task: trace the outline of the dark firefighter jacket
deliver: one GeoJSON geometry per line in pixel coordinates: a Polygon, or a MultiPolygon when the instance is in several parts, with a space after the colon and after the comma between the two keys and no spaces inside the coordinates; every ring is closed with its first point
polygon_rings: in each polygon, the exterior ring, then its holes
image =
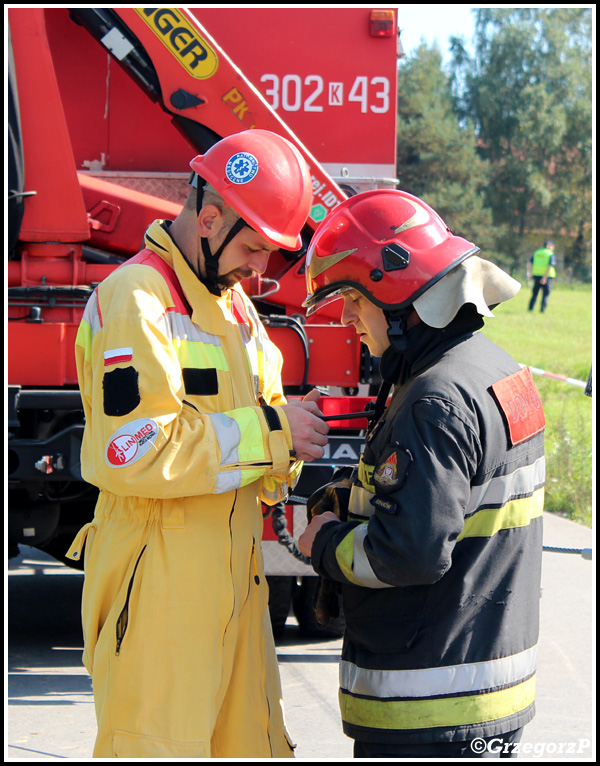
{"type": "Polygon", "coordinates": [[[319,573],[342,583],[343,604],[347,626],[340,671],[340,701],[345,734],[361,740],[406,743],[470,740],[516,730],[533,718],[542,542],[542,514],[545,473],[542,406],[529,369],[521,366],[480,333],[461,330],[459,321],[442,331],[419,325],[408,333],[411,340],[390,405],[368,436],[350,498],[349,522],[326,524],[316,536],[312,564],[319,573]]]}

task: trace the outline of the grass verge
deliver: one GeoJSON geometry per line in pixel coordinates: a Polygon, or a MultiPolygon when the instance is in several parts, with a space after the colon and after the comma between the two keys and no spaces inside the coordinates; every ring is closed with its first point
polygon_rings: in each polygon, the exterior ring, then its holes
{"type": "MultiPolygon", "coordinates": [[[[533,312],[528,311],[530,291],[525,284],[515,298],[494,309],[495,318],[486,320],[484,334],[509,353],[520,363],[562,376],[587,381],[593,354],[593,298],[591,285],[557,285],[553,286],[546,312],[539,312],[539,301],[533,312]]],[[[565,382],[538,375],[534,376],[544,407],[547,425],[545,435],[547,470],[545,510],[558,513],[580,523],[592,526],[592,496],[594,428],[593,399],[585,395],[582,389],[565,382]]]]}

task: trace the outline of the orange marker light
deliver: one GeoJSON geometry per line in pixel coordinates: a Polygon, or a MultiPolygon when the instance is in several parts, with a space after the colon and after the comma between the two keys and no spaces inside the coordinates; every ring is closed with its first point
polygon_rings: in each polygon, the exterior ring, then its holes
{"type": "Polygon", "coordinates": [[[370,14],[370,35],[374,37],[392,37],[395,33],[395,29],[394,10],[372,10],[370,14]]]}

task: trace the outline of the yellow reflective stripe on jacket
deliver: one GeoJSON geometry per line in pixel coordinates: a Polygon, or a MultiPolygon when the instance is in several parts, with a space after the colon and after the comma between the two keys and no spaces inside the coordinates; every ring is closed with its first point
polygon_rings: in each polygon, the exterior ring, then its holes
{"type": "Polygon", "coordinates": [[[342,541],[336,550],[336,559],[346,578],[355,584],[370,588],[388,588],[393,586],[380,580],[375,574],[364,549],[364,541],[368,533],[368,522],[364,522],[352,530],[342,541]]]}
{"type": "Polygon", "coordinates": [[[93,337],[101,328],[100,318],[98,314],[98,302],[97,292],[95,289],[87,303],[76,335],[75,346],[83,349],[84,355],[84,360],[89,363],[92,357],[92,345],[93,337]]]}
{"type": "Polygon", "coordinates": [[[374,466],[366,465],[362,460],[359,462],[357,476],[358,480],[363,487],[375,494],[375,487],[373,483],[373,475],[375,467],[374,466]]]}
{"type": "Polygon", "coordinates": [[[221,448],[221,466],[234,463],[261,462],[265,461],[265,452],[262,439],[253,438],[257,433],[261,435],[261,428],[257,409],[251,408],[243,408],[237,410],[210,415],[210,419],[217,434],[221,448]]]}
{"type": "Polygon", "coordinates": [[[268,505],[274,505],[281,501],[286,497],[290,490],[290,487],[287,482],[282,483],[272,477],[267,476],[263,478],[262,497],[263,501],[268,505]]]}
{"type": "MultiPolygon", "coordinates": [[[[245,345],[245,349],[248,359],[248,363],[251,370],[256,396],[258,397],[262,395],[262,391],[264,387],[264,379],[261,374],[260,361],[262,356],[257,345],[256,338],[251,335],[244,339],[244,335],[242,335],[245,345]]],[[[240,325],[240,330],[244,329],[240,325]]]]}
{"type": "Polygon", "coordinates": [[[349,534],[345,536],[337,547],[335,553],[337,562],[344,576],[348,581],[357,585],[363,584],[356,579],[353,572],[354,550],[354,529],[349,534]]]}
{"type": "Polygon", "coordinates": [[[204,343],[174,340],[173,345],[176,352],[182,368],[213,369],[224,371],[228,371],[228,367],[222,350],[204,343]]]}
{"type": "Polygon", "coordinates": [[[517,499],[509,502],[501,508],[496,508],[479,510],[466,520],[463,528],[456,541],[469,537],[491,537],[499,531],[509,529],[527,526],[534,518],[542,516],[544,496],[544,488],[539,488],[531,496],[517,499]]]}
{"type": "Polygon", "coordinates": [[[301,469],[300,463],[291,472],[289,466],[289,453],[285,431],[269,433],[267,441],[271,449],[270,457],[266,455],[259,415],[260,408],[242,408],[225,413],[217,413],[208,415],[218,440],[220,451],[219,473],[217,481],[217,493],[238,488],[263,477],[265,484],[263,491],[265,502],[272,504],[281,500],[287,495],[290,481],[294,487],[301,469]],[[291,473],[287,481],[282,477],[265,476],[264,468],[258,468],[266,462],[273,463],[273,472],[280,466],[291,473]]]}
{"type": "Polygon", "coordinates": [[[290,492],[297,484],[303,465],[302,461],[297,461],[290,470],[288,477],[267,475],[263,477],[262,496],[263,501],[268,505],[273,505],[284,500],[290,492]]]}
{"type": "Polygon", "coordinates": [[[280,351],[270,340],[251,304],[245,299],[246,308],[249,318],[253,321],[253,325],[238,325],[245,348],[250,368],[254,379],[257,396],[268,397],[270,392],[266,391],[268,381],[277,380],[279,376],[283,361],[280,351]]]}
{"type": "Polygon", "coordinates": [[[93,334],[91,325],[84,319],[82,319],[77,332],[75,346],[83,349],[84,360],[89,363],[91,362],[91,355],[93,334]]]}
{"type": "Polygon", "coordinates": [[[352,696],[340,689],[340,706],[343,720],[354,725],[378,729],[423,729],[435,727],[449,728],[486,722],[510,716],[524,710],[534,702],[535,694],[535,675],[523,682],[508,688],[490,692],[471,695],[412,700],[395,700],[366,699],[352,696]]]}
{"type": "Polygon", "coordinates": [[[368,522],[363,522],[346,535],[336,549],[336,560],[344,576],[350,582],[357,585],[373,588],[378,587],[391,587],[377,579],[370,566],[363,547],[368,528],[368,522]]]}
{"type": "Polygon", "coordinates": [[[228,372],[228,368],[220,337],[216,335],[204,332],[193,323],[190,317],[169,311],[168,318],[173,346],[182,367],[212,368],[228,372]]]}
{"type": "Polygon", "coordinates": [[[253,408],[245,408],[227,413],[217,413],[209,415],[210,420],[218,440],[220,451],[219,473],[217,479],[217,493],[239,488],[259,479],[264,473],[264,469],[258,469],[253,466],[257,463],[264,463],[266,458],[262,437],[262,431],[257,410],[253,408]],[[243,463],[253,463],[252,467],[244,468],[243,463]],[[221,469],[226,469],[224,473],[221,469]]]}
{"type": "Polygon", "coordinates": [[[256,352],[258,365],[258,375],[259,391],[265,396],[268,388],[267,381],[276,379],[279,374],[283,361],[282,357],[279,351],[271,342],[268,338],[259,333],[256,352]]]}
{"type": "Polygon", "coordinates": [[[467,516],[477,509],[485,507],[497,507],[504,504],[513,498],[531,494],[532,490],[542,486],[545,481],[546,472],[544,455],[532,464],[520,467],[505,475],[496,476],[482,485],[476,485],[471,488],[471,495],[466,511],[467,516]]]}
{"type": "MultiPolygon", "coordinates": [[[[498,531],[528,526],[533,519],[542,516],[544,500],[544,490],[542,486],[529,496],[511,500],[499,508],[485,508],[476,512],[466,519],[463,529],[457,538],[457,542],[469,537],[493,537],[498,531]]],[[[368,532],[368,522],[363,522],[346,535],[336,548],[336,560],[345,578],[351,583],[370,588],[380,588],[393,587],[378,578],[372,568],[364,547],[364,542],[368,532]]],[[[490,482],[491,490],[506,489],[507,481],[490,482]]]]}

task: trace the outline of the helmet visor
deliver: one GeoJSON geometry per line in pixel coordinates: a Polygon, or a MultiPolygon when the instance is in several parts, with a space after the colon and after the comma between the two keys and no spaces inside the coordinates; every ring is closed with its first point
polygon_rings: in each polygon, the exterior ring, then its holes
{"type": "Polygon", "coordinates": [[[351,286],[343,285],[329,291],[321,292],[309,295],[303,303],[302,306],[307,309],[306,313],[309,317],[322,308],[342,298],[344,293],[348,292],[353,289],[351,286]]]}

